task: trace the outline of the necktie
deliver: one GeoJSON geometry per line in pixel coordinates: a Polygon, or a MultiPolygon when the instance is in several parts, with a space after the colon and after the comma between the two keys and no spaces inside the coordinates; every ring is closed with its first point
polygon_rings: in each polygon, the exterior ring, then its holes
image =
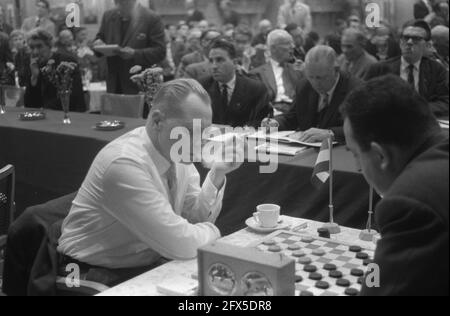
{"type": "Polygon", "coordinates": [[[414,70],[415,69],[414,65],[410,64],[408,67],[408,83],[413,87],[411,88],[415,89],[415,85],[414,70]]]}
{"type": "Polygon", "coordinates": [[[228,86],[225,84],[223,84],[222,87],[222,102],[223,108],[227,108],[228,106],[229,101],[228,94],[228,86]]]}
{"type": "Polygon", "coordinates": [[[328,107],[329,103],[329,97],[328,93],[324,93],[326,94],[322,94],[322,100],[319,106],[318,111],[318,112],[322,112],[324,109],[328,107]]]}
{"type": "Polygon", "coordinates": [[[170,168],[168,170],[166,174],[169,191],[170,199],[171,204],[173,208],[175,208],[175,204],[177,192],[177,184],[176,169],[175,164],[172,164],[170,168]]]}

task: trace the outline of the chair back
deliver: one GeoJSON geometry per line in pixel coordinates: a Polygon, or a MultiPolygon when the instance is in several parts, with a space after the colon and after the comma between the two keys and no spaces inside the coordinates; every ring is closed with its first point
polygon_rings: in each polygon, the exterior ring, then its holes
{"type": "Polygon", "coordinates": [[[101,98],[101,115],[109,115],[125,117],[136,118],[142,118],[145,100],[143,95],[124,95],[108,94],[104,94],[101,98]]]}

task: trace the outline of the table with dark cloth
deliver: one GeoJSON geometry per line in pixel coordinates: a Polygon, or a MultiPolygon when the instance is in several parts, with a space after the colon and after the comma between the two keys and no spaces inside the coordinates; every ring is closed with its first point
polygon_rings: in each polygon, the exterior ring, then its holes
{"type": "MultiPolygon", "coordinates": [[[[72,124],[68,126],[62,125],[62,112],[47,111],[47,119],[43,121],[25,122],[18,120],[18,114],[24,109],[9,109],[5,115],[0,116],[0,166],[9,163],[15,165],[17,174],[17,207],[19,212],[30,206],[42,203],[78,190],[96,154],[110,141],[133,129],[144,125],[145,121],[137,119],[119,118],[127,124],[125,129],[113,132],[103,132],[92,129],[96,123],[103,120],[112,120],[117,118],[71,112],[72,124]]],[[[224,236],[245,227],[245,220],[251,216],[258,204],[267,203],[275,203],[281,205],[283,214],[291,216],[312,219],[319,221],[327,221],[329,217],[328,184],[318,190],[313,187],[310,181],[314,164],[317,158],[318,149],[311,149],[295,157],[280,156],[278,170],[272,174],[259,174],[260,163],[247,162],[238,170],[228,176],[222,212],[216,223],[224,236]]],[[[356,228],[364,228],[367,215],[370,188],[356,168],[353,156],[341,145],[334,150],[334,164],[335,168],[334,191],[335,219],[339,224],[356,228]]],[[[203,167],[197,166],[203,179],[207,172],[203,167]]]]}

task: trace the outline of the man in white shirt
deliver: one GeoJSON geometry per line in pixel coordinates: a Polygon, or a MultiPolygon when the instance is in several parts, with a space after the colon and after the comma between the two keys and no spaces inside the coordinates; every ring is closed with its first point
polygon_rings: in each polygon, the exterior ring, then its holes
{"type": "Polygon", "coordinates": [[[312,26],[312,18],[311,16],[310,7],[302,2],[301,0],[286,0],[284,5],[280,7],[278,18],[278,26],[284,29],[288,25],[292,23],[296,24],[300,27],[307,33],[311,32],[312,26]]]}
{"type": "MultiPolygon", "coordinates": [[[[196,141],[192,135],[194,118],[201,120],[203,129],[211,125],[211,111],[210,98],[206,92],[196,81],[189,79],[180,79],[165,84],[157,94],[146,127],[139,128],[123,136],[106,146],[95,159],[63,225],[58,251],[67,257],[89,265],[112,269],[131,268],[150,266],[163,257],[169,259],[191,259],[196,257],[198,248],[220,238],[220,233],[214,223],[220,213],[225,185],[225,175],[239,167],[239,163],[215,162],[205,180],[203,186],[200,186],[200,177],[194,165],[188,162],[172,163],[171,148],[178,140],[171,140],[171,133],[174,128],[183,127],[190,131],[191,144],[196,141]]],[[[199,153],[191,153],[190,158],[199,153]]]]}

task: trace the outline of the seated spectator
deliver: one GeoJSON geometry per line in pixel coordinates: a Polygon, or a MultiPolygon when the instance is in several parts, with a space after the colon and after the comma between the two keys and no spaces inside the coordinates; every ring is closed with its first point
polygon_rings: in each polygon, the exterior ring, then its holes
{"type": "Polygon", "coordinates": [[[197,25],[197,27],[202,33],[206,31],[210,28],[210,25],[208,21],[206,20],[201,20],[197,25]]]}
{"type": "Polygon", "coordinates": [[[310,8],[309,6],[305,4],[300,0],[285,0],[285,3],[280,7],[278,17],[278,27],[283,28],[290,24],[297,24],[307,35],[312,29],[312,20],[310,8]]]}
{"type": "Polygon", "coordinates": [[[30,63],[30,53],[28,48],[26,44],[25,35],[22,30],[13,30],[10,36],[10,42],[15,68],[18,75],[19,85],[23,87],[26,86],[27,79],[31,76],[29,67],[30,63]]]}
{"type": "Polygon", "coordinates": [[[196,0],[185,0],[185,6],[187,14],[186,21],[187,24],[193,27],[197,27],[197,24],[201,21],[205,19],[204,14],[200,11],[198,9],[196,0]]]}
{"type": "Polygon", "coordinates": [[[269,100],[273,103],[273,107],[277,110],[277,113],[286,113],[291,109],[293,101],[295,97],[296,85],[304,76],[300,70],[296,69],[292,63],[294,60],[293,56],[294,42],[290,34],[283,30],[274,30],[269,35],[267,44],[269,48],[271,57],[266,64],[258,68],[254,69],[251,73],[259,78],[266,86],[269,96],[269,100]]]}
{"type": "Polygon", "coordinates": [[[305,39],[304,49],[306,53],[308,53],[310,49],[311,49],[316,46],[319,45],[320,41],[320,37],[319,34],[313,31],[306,34],[305,39]]]}
{"type": "Polygon", "coordinates": [[[414,4],[414,18],[417,19],[424,19],[433,12],[433,10],[431,0],[416,0],[416,2],[414,4]]]}
{"type": "Polygon", "coordinates": [[[347,72],[353,76],[361,79],[365,78],[367,72],[370,66],[376,63],[377,59],[368,53],[364,48],[367,40],[363,33],[355,29],[350,28],[344,31],[341,41],[341,48],[343,53],[338,59],[338,63],[342,72],[347,72]]]}
{"type": "Polygon", "coordinates": [[[59,34],[59,36],[54,45],[55,45],[55,51],[60,54],[67,55],[76,58],[77,54],[75,45],[74,44],[74,38],[73,34],[70,30],[66,29],[63,29],[59,34]]]}
{"type": "Polygon", "coordinates": [[[324,44],[333,48],[338,56],[339,56],[342,54],[341,43],[341,35],[336,34],[334,33],[329,33],[324,39],[324,44]]]}
{"type": "MultiPolygon", "coordinates": [[[[26,86],[25,101],[25,106],[32,108],[47,108],[55,110],[62,110],[61,104],[57,94],[56,87],[44,77],[41,73],[41,69],[47,64],[49,60],[54,60],[56,67],[62,62],[71,62],[78,63],[75,58],[55,52],[52,53],[52,47],[53,37],[47,31],[40,29],[36,29],[29,34],[28,43],[31,53],[30,71],[31,75],[28,79],[26,86]]],[[[85,112],[86,108],[82,85],[82,82],[79,68],[78,66],[73,76],[73,81],[72,92],[70,100],[70,111],[85,112]]]]}
{"type": "MultiPolygon", "coordinates": [[[[200,120],[203,129],[211,125],[212,113],[208,94],[195,80],[181,79],[164,84],[155,97],[154,103],[146,125],[130,132],[106,146],[96,157],[62,226],[62,235],[59,240],[58,252],[62,255],[65,264],[82,262],[82,266],[107,268],[117,279],[104,280],[104,284],[113,285],[133,276],[130,272],[118,269],[146,268],[150,269],[168,260],[184,260],[196,258],[198,248],[220,238],[220,232],[214,224],[220,214],[225,186],[226,175],[239,167],[239,163],[214,162],[202,186],[198,172],[192,163],[184,160],[180,162],[170,153],[177,140],[171,140],[170,135],[176,127],[193,131],[193,120],[200,120]]],[[[191,144],[196,141],[191,133],[189,140],[191,144]]]]}
{"type": "Polygon", "coordinates": [[[292,37],[294,41],[294,45],[295,45],[293,54],[295,59],[304,62],[306,54],[303,47],[304,46],[304,42],[303,31],[298,25],[294,24],[289,24],[285,29],[292,37]]]}
{"type": "Polygon", "coordinates": [[[37,16],[33,16],[29,17],[24,20],[22,25],[22,29],[26,34],[34,29],[39,28],[45,30],[49,33],[54,37],[57,35],[56,25],[51,21],[49,17],[50,11],[50,3],[46,0],[38,0],[36,2],[37,12],[37,16]]]}
{"type": "Polygon", "coordinates": [[[13,58],[12,53],[10,49],[9,38],[7,34],[0,32],[0,84],[7,85],[14,85],[14,69],[13,58]]]}
{"type": "Polygon", "coordinates": [[[437,26],[432,29],[432,40],[434,48],[436,52],[436,57],[435,55],[436,60],[442,64],[446,69],[448,73],[449,69],[449,28],[445,26],[437,26]]]}
{"type": "Polygon", "coordinates": [[[424,18],[424,19],[430,26],[432,28],[439,25],[445,26],[449,27],[449,5],[447,1],[441,1],[437,1],[436,2],[433,6],[433,10],[431,14],[424,18]]]}
{"type": "Polygon", "coordinates": [[[375,33],[371,40],[371,43],[373,47],[373,52],[368,52],[372,54],[377,60],[381,61],[389,59],[400,56],[401,52],[398,40],[394,36],[391,30],[388,25],[384,25],[378,28],[377,28],[375,33]]]}
{"type": "Polygon", "coordinates": [[[252,33],[250,29],[246,27],[242,26],[236,29],[234,33],[234,37],[233,41],[236,47],[237,58],[236,61],[240,71],[247,73],[255,68],[253,61],[256,54],[256,50],[251,46],[252,38],[252,33]]]}
{"type": "Polygon", "coordinates": [[[211,98],[213,113],[213,124],[230,125],[234,127],[239,126],[260,126],[261,120],[269,115],[272,111],[269,105],[268,96],[264,84],[257,80],[254,80],[240,74],[237,75],[235,61],[236,57],[236,49],[232,43],[224,39],[219,39],[213,42],[209,55],[213,76],[202,79],[201,83],[208,92],[211,98]]]}
{"type": "Polygon", "coordinates": [[[423,97],[427,100],[434,114],[438,117],[445,117],[449,115],[449,97],[448,74],[445,68],[438,62],[426,57],[427,50],[430,45],[431,35],[431,31],[429,26],[424,20],[414,20],[406,23],[403,27],[401,39],[401,44],[402,56],[379,63],[371,66],[367,74],[367,79],[391,73],[399,76],[406,81],[423,97]]]}
{"type": "MultiPolygon", "coordinates": [[[[294,106],[289,113],[275,118],[279,125],[280,130],[297,130],[301,132],[293,136],[301,141],[308,142],[321,142],[332,134],[337,141],[344,142],[343,124],[343,120],[339,110],[347,95],[362,82],[346,73],[340,72],[336,54],[331,47],[319,45],[309,51],[305,61],[305,71],[306,79],[302,80],[298,86],[297,92],[297,96],[294,102],[294,106]]],[[[267,119],[263,124],[267,124],[267,119]]]]}
{"type": "Polygon", "coordinates": [[[240,15],[232,8],[232,4],[231,0],[220,0],[220,6],[219,4],[220,13],[222,17],[223,21],[223,25],[231,24],[235,27],[239,26],[240,20],[240,15]]]}
{"type": "Polygon", "coordinates": [[[267,37],[269,33],[273,30],[273,27],[271,21],[266,19],[261,21],[258,25],[258,32],[255,37],[254,37],[252,42],[252,46],[262,45],[266,45],[267,41],[267,37]]]}

